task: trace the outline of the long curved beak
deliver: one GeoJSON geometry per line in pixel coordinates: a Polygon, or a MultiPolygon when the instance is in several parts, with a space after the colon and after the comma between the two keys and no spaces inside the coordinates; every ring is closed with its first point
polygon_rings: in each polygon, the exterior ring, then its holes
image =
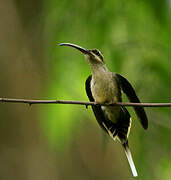
{"type": "Polygon", "coordinates": [[[70,46],[80,51],[84,54],[90,54],[90,51],[83,48],[77,45],[70,43],[62,43],[58,45],[61,46],[70,46]]]}

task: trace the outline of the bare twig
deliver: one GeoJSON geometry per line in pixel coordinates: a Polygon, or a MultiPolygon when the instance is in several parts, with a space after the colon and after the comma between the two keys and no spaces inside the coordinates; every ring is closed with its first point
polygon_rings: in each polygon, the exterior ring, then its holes
{"type": "Polygon", "coordinates": [[[95,105],[112,106],[133,106],[150,107],[171,107],[171,103],[134,103],[130,102],[132,103],[122,102],[117,102],[113,104],[100,104],[95,102],[79,101],[63,100],[35,100],[21,99],[5,98],[0,98],[0,102],[11,103],[25,103],[30,105],[35,104],[68,104],[85,105],[87,106],[92,105],[90,106],[95,105]]]}

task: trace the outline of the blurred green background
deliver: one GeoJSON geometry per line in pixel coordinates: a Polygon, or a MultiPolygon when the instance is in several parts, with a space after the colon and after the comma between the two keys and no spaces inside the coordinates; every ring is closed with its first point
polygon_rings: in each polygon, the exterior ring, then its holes
{"type": "MultiPolygon", "coordinates": [[[[0,86],[0,97],[5,97],[35,99],[87,100],[84,84],[90,70],[82,54],[71,48],[55,46],[59,43],[66,42],[75,43],[89,49],[98,48],[103,52],[106,64],[110,70],[122,74],[131,82],[142,102],[171,102],[171,50],[171,0],[133,0],[129,1],[123,0],[87,0],[83,1],[77,0],[72,1],[66,0],[36,0],[0,0],[0,86]]],[[[69,179],[82,180],[118,180],[133,179],[123,149],[119,143],[115,143],[109,138],[104,138],[104,134],[98,125],[90,108],[86,109],[85,106],[73,105],[35,105],[31,106],[22,104],[10,104],[0,103],[0,180],[64,180],[69,179]]],[[[133,117],[132,128],[129,139],[131,150],[139,175],[137,179],[144,180],[154,179],[159,180],[171,180],[171,108],[146,108],[149,120],[149,129],[144,131],[137,120],[132,108],[129,109],[133,117]]]]}

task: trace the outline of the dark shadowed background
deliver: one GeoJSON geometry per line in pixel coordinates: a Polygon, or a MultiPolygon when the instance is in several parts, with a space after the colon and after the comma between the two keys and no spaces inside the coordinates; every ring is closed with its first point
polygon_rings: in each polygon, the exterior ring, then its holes
{"type": "MultiPolygon", "coordinates": [[[[98,48],[103,52],[106,63],[110,70],[121,74],[127,78],[133,85],[142,102],[171,102],[171,16],[171,0],[134,0],[130,1],[122,0],[88,0],[84,1],[54,0],[0,0],[0,97],[36,99],[88,100],[84,88],[84,82],[91,72],[82,54],[71,48],[55,46],[59,43],[66,42],[76,43],[86,48],[98,48]]],[[[90,108],[86,109],[84,106],[74,105],[32,105],[0,103],[0,180],[64,180],[69,179],[80,180],[118,180],[133,179],[123,150],[120,144],[104,136],[96,121],[90,108]]],[[[149,128],[146,132],[140,125],[133,111],[129,108],[133,121],[129,140],[132,153],[139,175],[137,179],[144,180],[154,179],[159,180],[171,180],[171,108],[146,108],[149,120],[149,128]]]]}

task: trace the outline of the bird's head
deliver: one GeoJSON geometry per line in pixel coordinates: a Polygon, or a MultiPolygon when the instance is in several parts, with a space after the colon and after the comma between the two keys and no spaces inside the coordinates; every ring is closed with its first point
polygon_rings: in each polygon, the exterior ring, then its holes
{"type": "Polygon", "coordinates": [[[74,48],[78,50],[84,54],[88,63],[91,65],[104,65],[104,60],[103,56],[99,50],[95,49],[89,49],[91,50],[86,49],[74,44],[68,43],[62,43],[58,45],[63,46],[69,46],[74,48]]]}

